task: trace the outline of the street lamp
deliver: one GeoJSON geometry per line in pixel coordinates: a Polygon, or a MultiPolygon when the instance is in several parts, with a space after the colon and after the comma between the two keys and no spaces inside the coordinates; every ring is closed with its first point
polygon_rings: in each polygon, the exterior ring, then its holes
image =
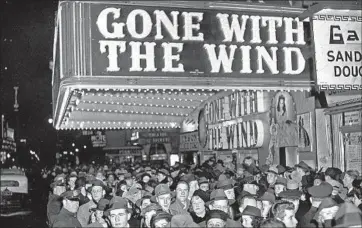
{"type": "Polygon", "coordinates": [[[51,118],[49,118],[48,121],[49,124],[52,124],[53,123],[53,119],[51,118]]]}

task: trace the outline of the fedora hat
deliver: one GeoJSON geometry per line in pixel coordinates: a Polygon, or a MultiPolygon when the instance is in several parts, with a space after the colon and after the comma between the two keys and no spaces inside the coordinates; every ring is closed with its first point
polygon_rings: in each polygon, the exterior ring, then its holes
{"type": "Polygon", "coordinates": [[[206,202],[206,204],[204,205],[208,206],[213,202],[219,200],[227,200],[229,203],[230,206],[231,204],[235,203],[235,200],[233,199],[228,199],[223,189],[217,189],[212,191],[210,197],[210,201],[206,202]]]}
{"type": "Polygon", "coordinates": [[[256,217],[261,217],[261,212],[259,208],[252,206],[248,205],[244,210],[241,215],[246,215],[256,217]]]}
{"type": "Polygon", "coordinates": [[[304,161],[300,161],[299,164],[296,164],[295,167],[298,167],[303,169],[307,171],[309,171],[311,169],[304,161]]]}
{"type": "Polygon", "coordinates": [[[223,180],[219,180],[217,183],[216,187],[217,189],[221,189],[225,190],[234,188],[234,184],[233,180],[227,179],[223,180]]]}

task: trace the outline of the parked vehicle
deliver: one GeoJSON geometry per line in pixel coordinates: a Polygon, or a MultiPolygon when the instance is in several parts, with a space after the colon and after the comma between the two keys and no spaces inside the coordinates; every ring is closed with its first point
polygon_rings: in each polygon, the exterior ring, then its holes
{"type": "Polygon", "coordinates": [[[14,169],[1,169],[0,178],[1,188],[0,203],[1,201],[0,212],[0,217],[6,217],[20,215],[26,215],[31,213],[31,210],[29,208],[30,198],[28,192],[28,179],[25,174],[22,170],[14,169]]]}

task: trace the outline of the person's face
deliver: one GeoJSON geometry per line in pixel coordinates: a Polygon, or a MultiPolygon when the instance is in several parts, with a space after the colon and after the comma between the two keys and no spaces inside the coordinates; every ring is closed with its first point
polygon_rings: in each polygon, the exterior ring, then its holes
{"type": "Polygon", "coordinates": [[[270,210],[272,206],[272,203],[269,201],[262,201],[262,208],[261,212],[262,210],[262,214],[265,218],[266,217],[270,210]]]}
{"type": "Polygon", "coordinates": [[[60,195],[66,191],[66,187],[64,186],[56,186],[54,191],[56,195],[60,195]]]}
{"type": "Polygon", "coordinates": [[[228,202],[227,200],[217,200],[213,202],[210,206],[211,208],[209,209],[214,210],[219,210],[223,211],[228,214],[229,207],[228,202]]]}
{"type": "Polygon", "coordinates": [[[165,175],[161,173],[158,173],[157,176],[158,182],[160,182],[164,180],[165,179],[165,175]]]}
{"type": "Polygon", "coordinates": [[[225,190],[224,191],[228,199],[235,199],[235,193],[233,188],[225,190]]]}
{"type": "Polygon", "coordinates": [[[193,196],[191,202],[193,211],[197,214],[200,214],[204,212],[205,210],[205,202],[198,196],[193,196]]]}
{"type": "Polygon", "coordinates": [[[131,178],[127,178],[126,181],[128,187],[131,187],[133,184],[133,179],[131,178]]]}
{"type": "Polygon", "coordinates": [[[157,211],[154,210],[150,211],[146,213],[145,214],[145,222],[147,227],[151,227],[150,223],[152,216],[156,214],[156,212],[157,211]]]}
{"type": "Polygon", "coordinates": [[[207,228],[222,228],[226,227],[226,222],[221,219],[217,218],[211,218],[213,219],[209,219],[207,222],[207,228]]]}
{"type": "Polygon", "coordinates": [[[71,177],[68,182],[69,186],[72,190],[75,188],[75,183],[77,179],[76,177],[71,177]]]}
{"type": "Polygon", "coordinates": [[[246,215],[242,215],[242,223],[243,227],[248,228],[252,228],[253,226],[252,227],[252,222],[253,218],[250,216],[246,215]]]}
{"type": "Polygon", "coordinates": [[[209,190],[209,184],[207,183],[202,183],[201,185],[200,183],[200,188],[201,190],[206,192],[207,191],[209,190]]]}
{"type": "Polygon", "coordinates": [[[254,195],[256,194],[259,189],[259,187],[253,184],[245,184],[244,186],[244,190],[254,195]]]}
{"type": "Polygon", "coordinates": [[[144,176],[142,180],[143,180],[144,183],[148,183],[150,179],[150,177],[148,176],[144,176]]]}
{"type": "Polygon", "coordinates": [[[298,211],[300,202],[299,199],[283,199],[286,201],[293,203],[295,210],[294,208],[294,213],[296,213],[298,211]]]}
{"type": "Polygon", "coordinates": [[[169,194],[163,194],[165,195],[161,195],[157,197],[157,200],[159,204],[163,209],[164,211],[168,211],[171,203],[171,195],[169,194]]]}
{"type": "Polygon", "coordinates": [[[285,104],[285,100],[284,99],[280,99],[279,102],[281,108],[284,107],[285,104]]]}
{"type": "Polygon", "coordinates": [[[282,191],[285,191],[286,187],[283,185],[277,184],[279,185],[275,185],[275,193],[277,197],[282,191]]]}
{"type": "Polygon", "coordinates": [[[74,201],[72,200],[68,200],[66,199],[64,203],[66,204],[66,208],[69,212],[74,213],[76,213],[78,211],[79,205],[79,201],[75,200],[74,201]]]}
{"type": "Polygon", "coordinates": [[[100,186],[94,186],[93,188],[92,186],[91,194],[94,201],[98,202],[103,196],[103,188],[100,186]]]}
{"type": "Polygon", "coordinates": [[[155,225],[155,228],[161,228],[169,226],[169,222],[165,219],[160,219],[162,220],[156,221],[154,225],[155,225]]]}
{"type": "Polygon", "coordinates": [[[319,186],[322,182],[322,180],[320,179],[315,179],[313,185],[315,186],[319,186]]]}
{"type": "Polygon", "coordinates": [[[185,183],[181,183],[177,185],[176,191],[176,195],[177,199],[178,199],[182,202],[185,202],[187,199],[189,192],[188,185],[185,184],[185,183]]]}
{"type": "Polygon", "coordinates": [[[101,223],[103,223],[104,222],[103,215],[104,212],[100,210],[96,210],[95,213],[96,220],[101,223]]]}
{"type": "Polygon", "coordinates": [[[112,227],[115,228],[127,227],[128,219],[129,219],[129,215],[126,210],[127,209],[118,209],[110,211],[109,219],[110,219],[112,227]]]}
{"type": "Polygon", "coordinates": [[[99,172],[96,174],[96,179],[103,180],[104,178],[103,174],[99,172]]]}
{"type": "Polygon", "coordinates": [[[149,205],[151,204],[151,203],[150,199],[144,199],[142,202],[141,206],[141,210],[145,208],[149,205]]]}
{"type": "Polygon", "coordinates": [[[267,182],[272,185],[273,184],[275,183],[277,179],[277,175],[273,173],[267,173],[267,182]]]}
{"type": "Polygon", "coordinates": [[[239,176],[239,177],[243,175],[244,171],[244,169],[242,168],[238,168],[237,172],[237,176],[239,176]]]}
{"type": "Polygon", "coordinates": [[[344,187],[349,187],[349,185],[351,185],[353,181],[353,179],[346,173],[344,176],[343,181],[344,187]]]}
{"type": "Polygon", "coordinates": [[[297,224],[297,220],[296,220],[294,211],[292,210],[286,210],[285,212],[285,216],[282,221],[285,225],[286,227],[291,228],[295,228],[297,224]]]}
{"type": "Polygon", "coordinates": [[[302,176],[306,175],[305,174],[305,171],[301,168],[297,167],[296,171],[302,176]]]}
{"type": "Polygon", "coordinates": [[[114,176],[113,175],[109,175],[108,177],[108,181],[109,183],[113,183],[115,180],[114,176]]]}

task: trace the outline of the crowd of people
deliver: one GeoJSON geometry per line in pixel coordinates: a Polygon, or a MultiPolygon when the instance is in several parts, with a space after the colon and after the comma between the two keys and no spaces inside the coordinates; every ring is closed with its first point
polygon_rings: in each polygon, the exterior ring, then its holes
{"type": "Polygon", "coordinates": [[[180,163],[170,166],[166,163],[162,165],[142,164],[81,165],[75,167],[57,166],[43,173],[43,178],[51,181],[47,209],[48,226],[53,228],[64,227],[132,227],[141,228],[180,227],[235,227],[258,228],[303,227],[361,227],[362,221],[362,178],[357,170],[350,170],[343,172],[337,168],[332,168],[316,171],[302,161],[294,167],[287,167],[276,165],[258,167],[252,157],[247,157],[236,170],[224,167],[223,161],[211,158],[201,165],[187,165],[180,163]]]}

